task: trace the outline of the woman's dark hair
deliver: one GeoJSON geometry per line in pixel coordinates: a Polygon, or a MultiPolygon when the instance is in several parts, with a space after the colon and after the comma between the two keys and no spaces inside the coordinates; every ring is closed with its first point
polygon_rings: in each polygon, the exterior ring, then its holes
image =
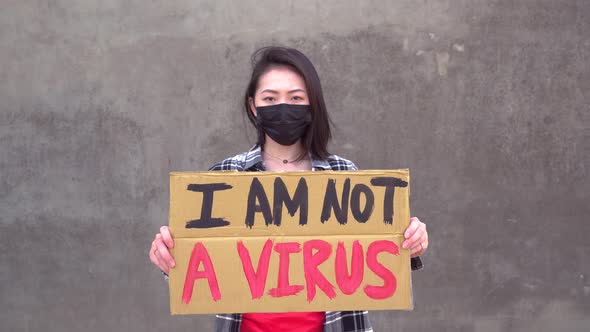
{"type": "Polygon", "coordinates": [[[328,141],[331,139],[330,120],[326,108],[319,77],[312,63],[304,54],[297,50],[292,48],[276,47],[264,47],[256,51],[252,57],[252,63],[253,69],[250,81],[247,87],[244,100],[244,107],[250,121],[256,128],[258,133],[258,145],[263,146],[265,140],[265,136],[263,130],[258,125],[255,117],[250,108],[250,98],[254,98],[260,77],[274,67],[281,66],[286,66],[298,73],[303,79],[305,83],[313,121],[302,138],[302,144],[305,150],[305,156],[310,152],[313,158],[324,159],[329,155],[327,148],[328,141]]]}

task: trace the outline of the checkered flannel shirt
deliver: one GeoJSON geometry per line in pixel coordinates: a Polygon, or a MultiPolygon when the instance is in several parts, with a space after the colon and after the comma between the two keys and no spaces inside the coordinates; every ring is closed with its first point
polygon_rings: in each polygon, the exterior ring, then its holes
{"type": "MultiPolygon", "coordinates": [[[[368,311],[336,311],[325,313],[324,332],[366,332],[373,331],[368,315],[368,311]]],[[[255,146],[248,151],[226,159],[216,164],[209,169],[211,171],[265,171],[260,146],[255,146]]],[[[323,160],[312,159],[312,168],[315,171],[330,170],[356,170],[358,169],[354,163],[348,160],[335,155],[330,155],[327,159],[323,160]]],[[[216,332],[239,332],[242,320],[242,314],[218,314],[216,317],[216,332]]],[[[419,257],[412,258],[411,265],[412,270],[416,270],[422,268],[422,263],[419,257]]]]}

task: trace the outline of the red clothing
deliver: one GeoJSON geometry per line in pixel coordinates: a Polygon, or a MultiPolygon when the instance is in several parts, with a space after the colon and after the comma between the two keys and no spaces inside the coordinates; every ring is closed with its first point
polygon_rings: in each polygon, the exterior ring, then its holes
{"type": "Polygon", "coordinates": [[[247,313],[242,315],[242,322],[240,332],[255,332],[278,331],[314,332],[322,332],[325,318],[325,312],[292,312],[290,313],[247,313]]]}

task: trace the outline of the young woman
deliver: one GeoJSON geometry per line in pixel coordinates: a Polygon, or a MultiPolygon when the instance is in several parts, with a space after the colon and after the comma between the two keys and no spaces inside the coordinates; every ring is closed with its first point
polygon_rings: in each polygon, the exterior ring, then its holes
{"type": "MultiPolygon", "coordinates": [[[[258,133],[258,143],[248,151],[226,159],[212,166],[209,170],[263,171],[358,170],[354,163],[346,159],[328,153],[327,144],[331,136],[329,120],[318,75],[310,60],[302,53],[294,49],[278,47],[269,47],[258,50],[253,57],[253,72],[244,97],[244,109],[258,133]]],[[[258,313],[246,314],[217,314],[216,331],[368,331],[372,331],[366,310],[343,312],[258,313]]],[[[425,252],[428,246],[428,236],[425,224],[413,217],[404,235],[406,239],[401,246],[411,251],[412,269],[419,269],[422,265],[419,256],[425,252]]],[[[176,264],[168,249],[173,247],[173,240],[167,227],[163,225],[152,243],[149,255],[152,262],[166,274],[176,264]]]]}

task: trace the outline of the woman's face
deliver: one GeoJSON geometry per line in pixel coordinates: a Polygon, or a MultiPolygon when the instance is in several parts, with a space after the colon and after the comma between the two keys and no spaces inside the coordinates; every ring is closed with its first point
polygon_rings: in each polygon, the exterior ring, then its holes
{"type": "Polygon", "coordinates": [[[309,101],[304,80],[298,73],[287,67],[274,67],[264,74],[260,76],[257,89],[254,98],[250,98],[250,106],[252,111],[256,116],[256,111],[255,107],[267,106],[284,103],[288,104],[309,105],[309,101]]]}

